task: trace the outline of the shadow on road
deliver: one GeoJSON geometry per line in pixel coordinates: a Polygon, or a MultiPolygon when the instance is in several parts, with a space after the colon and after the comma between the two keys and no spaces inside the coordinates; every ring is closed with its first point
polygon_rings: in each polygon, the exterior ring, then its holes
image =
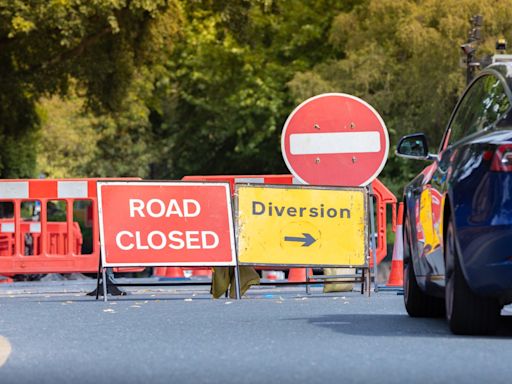
{"type": "MultiPolygon", "coordinates": [[[[161,295],[157,297],[150,297],[142,295],[131,295],[119,297],[108,297],[108,302],[105,304],[116,303],[120,303],[124,302],[128,303],[139,302],[172,302],[176,301],[180,302],[185,301],[212,301],[211,297],[203,296],[168,295],[168,296],[161,295]]],[[[19,298],[24,302],[37,302],[38,304],[51,303],[58,303],[65,304],[70,302],[75,303],[94,303],[99,304],[104,303],[101,295],[97,301],[94,297],[90,297],[85,295],[81,296],[69,297],[70,296],[62,297],[53,297],[49,298],[43,297],[23,297],[19,298]]]]}
{"type": "MultiPolygon", "coordinates": [[[[445,320],[441,319],[412,318],[407,315],[387,314],[337,314],[305,319],[311,324],[349,335],[370,336],[381,336],[388,337],[399,336],[424,337],[433,338],[438,337],[442,338],[455,337],[460,337],[451,333],[445,320]]],[[[512,316],[501,318],[499,330],[495,336],[488,336],[485,338],[512,338],[512,316]]]]}

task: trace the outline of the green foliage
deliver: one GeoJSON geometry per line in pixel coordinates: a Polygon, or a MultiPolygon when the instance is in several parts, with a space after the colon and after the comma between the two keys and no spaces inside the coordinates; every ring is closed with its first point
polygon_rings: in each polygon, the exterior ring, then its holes
{"type": "Polygon", "coordinates": [[[340,10],[348,9],[350,1],[340,5],[338,1],[325,0],[319,1],[249,1],[240,0],[231,2],[202,1],[186,2],[185,11],[187,21],[180,41],[177,45],[168,66],[168,78],[160,79],[158,86],[162,103],[155,109],[154,135],[163,139],[156,144],[161,157],[153,166],[152,176],[161,178],[178,177],[187,174],[221,174],[287,172],[280,153],[280,131],[287,116],[294,107],[286,85],[297,72],[306,70],[328,57],[336,57],[337,52],[328,46],[327,39],[332,19],[340,10]]]}
{"type": "Polygon", "coordinates": [[[99,136],[93,126],[95,119],[84,111],[84,99],[72,94],[65,99],[55,96],[51,98],[41,100],[38,108],[42,127],[37,149],[37,174],[52,178],[79,177],[88,177],[86,166],[94,158],[97,142],[99,136]]]}
{"type": "Polygon", "coordinates": [[[129,176],[148,177],[151,163],[158,154],[153,151],[153,142],[160,140],[152,134],[151,122],[149,118],[150,114],[149,104],[154,90],[154,73],[150,73],[146,68],[141,68],[134,79],[123,102],[123,106],[114,113],[101,116],[95,119],[93,126],[98,135],[97,145],[92,157],[85,166],[85,172],[90,177],[122,177],[129,176]]]}
{"type": "Polygon", "coordinates": [[[35,107],[40,96],[67,93],[71,79],[78,83],[78,88],[84,91],[88,105],[98,111],[113,111],[119,109],[128,89],[135,71],[142,65],[150,65],[162,61],[169,52],[172,38],[178,29],[180,10],[174,1],[158,0],[153,1],[141,0],[35,0],[31,1],[13,0],[0,0],[0,139],[3,147],[0,153],[0,177],[29,177],[34,175],[35,157],[35,144],[39,122],[35,107]]]}
{"type": "MultiPolygon", "coordinates": [[[[280,151],[280,133],[287,116],[299,102],[321,92],[343,92],[357,95],[376,107],[386,121],[393,148],[400,136],[417,131],[427,132],[434,152],[452,109],[465,84],[464,70],[460,65],[459,45],[466,40],[471,15],[479,13],[484,15],[484,40],[479,53],[492,54],[497,36],[511,37],[512,31],[512,0],[318,0],[154,0],[56,0],[42,1],[0,0],[0,177],[33,176],[37,152],[38,171],[51,176],[137,176],[149,178],[178,178],[186,174],[287,173],[280,151]]],[[[396,193],[425,163],[400,160],[395,157],[392,150],[383,175],[385,183],[396,193]]]]}
{"type": "MultiPolygon", "coordinates": [[[[472,0],[370,0],[362,3],[349,12],[340,13],[333,22],[329,40],[336,49],[344,51],[346,56],[340,60],[325,60],[313,69],[296,75],[290,83],[290,88],[297,102],[320,92],[337,91],[357,95],[372,104],[383,117],[390,133],[392,148],[397,142],[399,137],[405,134],[420,131],[426,132],[430,140],[431,150],[435,152],[450,114],[465,84],[464,70],[459,65],[460,55],[458,46],[464,42],[469,26],[469,17],[478,13],[484,15],[484,41],[481,52],[491,53],[497,37],[502,34],[510,36],[512,29],[512,1],[472,0]]],[[[425,164],[401,160],[391,154],[383,174],[386,184],[396,192],[425,164]]]]}

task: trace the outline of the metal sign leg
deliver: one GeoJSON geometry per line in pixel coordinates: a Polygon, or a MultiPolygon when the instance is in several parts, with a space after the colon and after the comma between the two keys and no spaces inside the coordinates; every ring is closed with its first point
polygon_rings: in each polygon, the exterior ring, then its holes
{"type": "Polygon", "coordinates": [[[368,297],[370,297],[371,293],[371,270],[368,266],[368,269],[366,275],[366,292],[368,297]]]}
{"type": "Polygon", "coordinates": [[[370,203],[369,206],[370,213],[371,241],[372,257],[373,261],[374,287],[374,291],[378,293],[377,270],[377,266],[376,245],[376,241],[375,220],[374,216],[373,193],[373,189],[370,183],[369,190],[370,203]]]}
{"type": "Polygon", "coordinates": [[[106,272],[106,268],[102,268],[102,278],[103,294],[103,298],[104,302],[107,302],[107,281],[106,272]]]}
{"type": "Polygon", "coordinates": [[[241,299],[241,290],[240,277],[239,268],[238,264],[234,266],[235,282],[236,299],[239,300],[241,299]]]}
{"type": "Polygon", "coordinates": [[[97,278],[96,291],[96,299],[97,301],[99,297],[100,283],[100,279],[102,267],[102,263],[101,254],[100,256],[98,266],[97,278]]]}
{"type": "Polygon", "coordinates": [[[311,290],[309,282],[309,278],[310,268],[308,267],[307,266],[305,270],[306,272],[306,279],[305,277],[306,285],[306,293],[307,295],[311,295],[311,290]]]}

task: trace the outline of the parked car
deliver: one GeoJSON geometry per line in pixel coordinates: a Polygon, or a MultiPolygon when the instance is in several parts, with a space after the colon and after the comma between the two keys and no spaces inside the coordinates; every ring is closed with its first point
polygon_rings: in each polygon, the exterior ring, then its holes
{"type": "Polygon", "coordinates": [[[502,306],[512,303],[512,64],[495,64],[483,70],[466,89],[453,111],[437,153],[431,153],[426,135],[419,133],[400,138],[396,153],[405,158],[425,160],[432,162],[405,187],[403,196],[404,206],[404,300],[407,311],[411,317],[433,317],[445,315],[452,331],[457,334],[488,334],[496,331],[502,306]]]}

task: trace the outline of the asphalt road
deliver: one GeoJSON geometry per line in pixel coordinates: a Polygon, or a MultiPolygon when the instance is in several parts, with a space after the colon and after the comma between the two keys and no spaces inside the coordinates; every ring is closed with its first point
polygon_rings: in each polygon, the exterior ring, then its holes
{"type": "Polygon", "coordinates": [[[512,315],[503,319],[499,335],[491,337],[463,337],[451,335],[443,319],[410,319],[404,311],[402,297],[390,292],[375,293],[369,299],[356,292],[323,295],[319,288],[314,288],[312,296],[306,296],[303,288],[252,288],[245,299],[238,301],[228,299],[210,300],[207,287],[136,288],[131,290],[131,294],[105,303],[83,295],[92,286],[90,282],[65,282],[56,284],[27,284],[0,287],[0,383],[265,383],[401,383],[510,383],[512,379],[512,315]]]}

